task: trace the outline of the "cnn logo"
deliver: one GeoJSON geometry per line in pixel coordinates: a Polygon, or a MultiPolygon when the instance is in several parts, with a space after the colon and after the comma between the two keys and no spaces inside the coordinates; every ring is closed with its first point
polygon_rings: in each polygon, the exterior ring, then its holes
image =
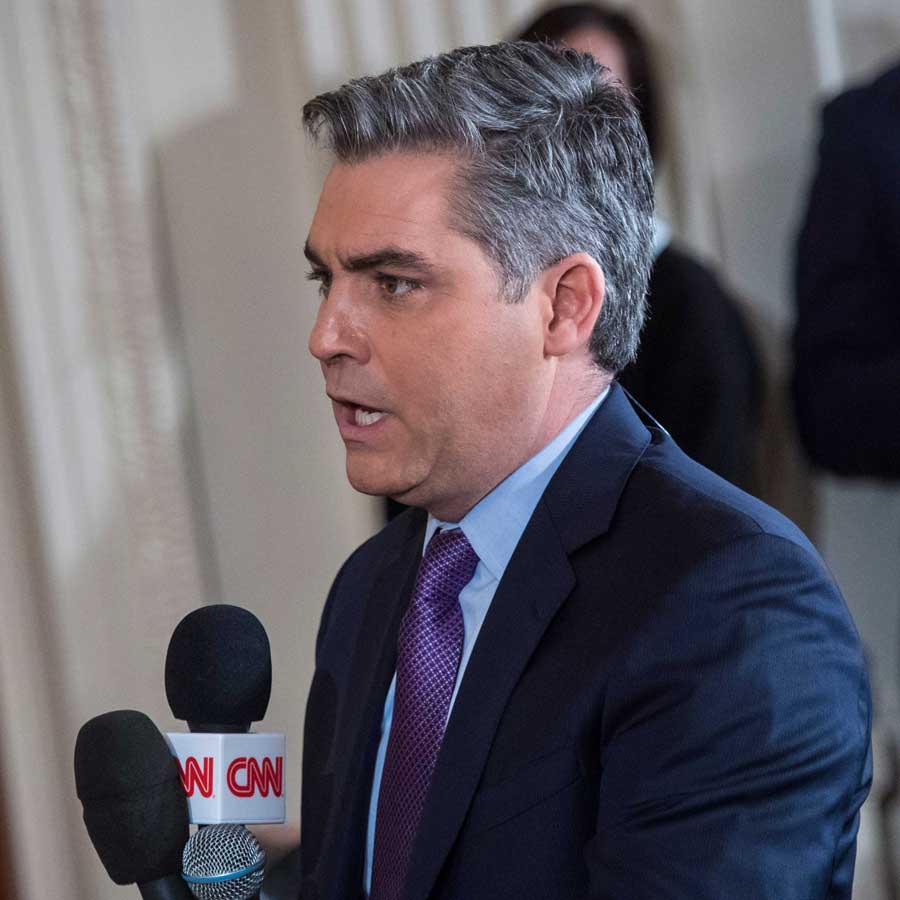
{"type": "Polygon", "coordinates": [[[285,758],[285,735],[272,733],[169,733],[166,737],[179,764],[181,781],[185,792],[190,823],[211,824],[226,822],[257,823],[284,822],[286,809],[285,758]]]}
{"type": "MultiPolygon", "coordinates": [[[[235,797],[248,798],[255,796],[268,797],[272,795],[279,798],[283,796],[283,757],[264,757],[260,759],[250,756],[241,756],[233,759],[227,768],[225,782],[229,792],[235,797]]],[[[215,783],[215,759],[211,756],[204,756],[201,762],[196,756],[188,756],[183,762],[179,759],[179,766],[182,784],[186,794],[190,798],[195,796],[195,792],[205,799],[213,796],[215,783]]]]}

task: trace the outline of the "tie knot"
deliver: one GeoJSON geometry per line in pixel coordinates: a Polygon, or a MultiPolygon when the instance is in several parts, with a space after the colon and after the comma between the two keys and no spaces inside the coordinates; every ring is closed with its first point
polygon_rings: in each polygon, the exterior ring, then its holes
{"type": "Polygon", "coordinates": [[[419,580],[426,589],[429,584],[439,588],[439,593],[457,596],[464,586],[471,580],[478,562],[478,557],[462,530],[457,528],[450,530],[437,530],[430,540],[422,561],[419,580]]]}

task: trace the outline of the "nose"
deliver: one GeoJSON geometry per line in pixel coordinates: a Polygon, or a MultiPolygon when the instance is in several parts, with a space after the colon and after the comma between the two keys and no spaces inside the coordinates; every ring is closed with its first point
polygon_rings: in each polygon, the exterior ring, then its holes
{"type": "Polygon", "coordinates": [[[311,354],[324,364],[329,364],[342,359],[351,359],[364,364],[368,358],[368,344],[362,323],[352,307],[349,298],[340,296],[333,286],[328,296],[323,298],[318,311],[315,323],[310,333],[308,347],[311,354]]]}

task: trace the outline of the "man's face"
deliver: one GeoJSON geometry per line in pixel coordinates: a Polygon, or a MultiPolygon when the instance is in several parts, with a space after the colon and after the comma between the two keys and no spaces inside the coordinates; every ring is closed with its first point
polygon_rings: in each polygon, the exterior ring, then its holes
{"type": "Polygon", "coordinates": [[[326,387],[346,449],[348,478],[356,489],[423,507],[442,519],[457,520],[542,444],[542,422],[551,394],[553,361],[545,357],[543,333],[553,309],[535,290],[519,305],[502,300],[497,274],[478,244],[449,227],[446,197],[455,163],[444,155],[394,153],[355,165],[335,164],[325,183],[306,246],[314,277],[321,281],[321,305],[309,341],[310,351],[320,360],[326,387]]]}

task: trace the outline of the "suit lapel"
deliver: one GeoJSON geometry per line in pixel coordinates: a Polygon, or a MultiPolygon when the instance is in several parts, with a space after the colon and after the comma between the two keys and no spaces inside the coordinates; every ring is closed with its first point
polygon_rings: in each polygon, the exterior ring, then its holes
{"type": "MultiPolygon", "coordinates": [[[[396,664],[396,646],[400,620],[411,592],[421,553],[425,515],[415,510],[408,514],[410,522],[396,553],[385,559],[364,610],[353,648],[353,664],[350,684],[358,693],[347,698],[341,718],[341,731],[334,743],[335,748],[351,748],[341,784],[336,785],[337,797],[330,826],[333,851],[328,895],[336,898],[357,897],[362,889],[366,826],[371,788],[371,780],[378,743],[384,702],[396,664]]],[[[342,772],[342,760],[334,759],[335,772],[342,772]]]]}
{"type": "Polygon", "coordinates": [[[651,439],[618,386],[614,387],[566,457],[541,499],[499,584],[470,659],[445,734],[412,857],[406,891],[406,900],[425,900],[432,889],[462,825],[478,785],[503,711],[515,686],[553,617],[576,583],[568,554],[607,530],[628,477],[651,439]]]}
{"type": "Polygon", "coordinates": [[[564,549],[570,554],[589,541],[608,530],[623,490],[634,468],[651,442],[651,434],[638,417],[620,386],[613,382],[609,394],[571,449],[545,492],[544,498],[564,549]]]}

